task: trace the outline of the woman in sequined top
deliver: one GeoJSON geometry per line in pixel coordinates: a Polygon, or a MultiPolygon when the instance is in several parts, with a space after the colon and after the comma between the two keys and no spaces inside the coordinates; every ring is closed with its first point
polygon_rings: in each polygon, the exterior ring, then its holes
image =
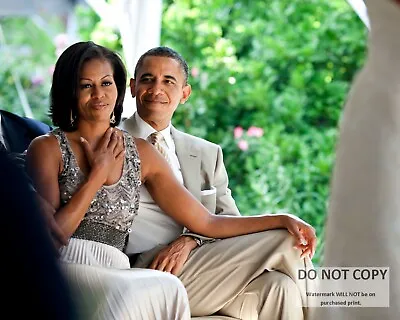
{"type": "Polygon", "coordinates": [[[129,260],[123,251],[131,225],[138,208],[138,189],[143,175],[138,153],[140,142],[135,143],[134,138],[114,128],[120,121],[126,85],[126,73],[122,62],[116,54],[91,42],[82,42],[71,46],[60,56],[55,68],[51,92],[51,114],[54,125],[58,128],[32,142],[27,153],[27,167],[34,180],[37,190],[55,209],[55,220],[69,240],[68,245],[60,249],[60,261],[75,294],[79,317],[85,319],[190,319],[189,305],[186,292],[181,282],[172,275],[152,270],[136,269],[130,270],[129,260]]]}

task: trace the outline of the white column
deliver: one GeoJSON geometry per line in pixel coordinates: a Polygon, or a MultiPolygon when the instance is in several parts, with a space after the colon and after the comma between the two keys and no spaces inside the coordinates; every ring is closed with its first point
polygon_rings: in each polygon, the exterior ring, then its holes
{"type": "Polygon", "coordinates": [[[346,0],[357,14],[362,21],[367,27],[369,30],[370,28],[370,24],[366,6],[363,0],[346,0]]]}
{"type": "MultiPolygon", "coordinates": [[[[146,51],[152,48],[160,45],[161,24],[162,12],[162,0],[119,0],[118,7],[117,21],[121,36],[124,56],[129,77],[133,77],[135,66],[140,56],[146,51]]],[[[136,108],[134,100],[132,98],[129,90],[127,90],[126,100],[125,98],[123,117],[128,117],[133,114],[136,108]]]]}

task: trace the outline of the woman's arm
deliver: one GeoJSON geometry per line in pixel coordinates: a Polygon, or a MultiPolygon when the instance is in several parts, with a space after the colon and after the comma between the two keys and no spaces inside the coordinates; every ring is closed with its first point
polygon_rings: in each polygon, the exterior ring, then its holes
{"type": "Polygon", "coordinates": [[[55,216],[56,222],[68,238],[75,232],[88,209],[97,191],[104,183],[110,169],[118,159],[124,154],[116,147],[118,139],[110,139],[111,135],[111,129],[104,136],[98,148],[93,152],[87,142],[83,141],[82,143],[86,153],[91,159],[91,169],[89,175],[65,206],[60,209],[60,191],[58,181],[58,176],[61,171],[62,165],[61,152],[57,141],[55,137],[51,135],[41,136],[33,140],[28,149],[27,156],[27,169],[33,180],[36,189],[40,195],[56,209],[55,216]]]}
{"type": "Polygon", "coordinates": [[[148,143],[142,140],[137,140],[137,144],[141,159],[142,169],[142,179],[153,198],[163,211],[179,223],[185,226],[192,231],[209,237],[218,238],[224,238],[263,231],[271,229],[284,228],[294,235],[301,242],[307,242],[303,248],[305,254],[314,254],[316,243],[315,232],[313,228],[299,219],[287,214],[275,215],[241,216],[232,216],[216,215],[212,214],[178,182],[169,166],[163,157],[148,143]]]}

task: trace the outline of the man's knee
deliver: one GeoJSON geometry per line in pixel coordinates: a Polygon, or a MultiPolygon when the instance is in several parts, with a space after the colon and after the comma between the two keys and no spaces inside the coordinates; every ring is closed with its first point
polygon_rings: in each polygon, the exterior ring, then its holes
{"type": "MultiPolygon", "coordinates": [[[[286,229],[275,229],[271,230],[266,230],[256,234],[261,238],[261,241],[265,241],[272,242],[282,245],[287,245],[292,247],[295,243],[295,239],[293,235],[289,233],[286,229]]],[[[251,238],[252,234],[249,235],[251,238]]]]}
{"type": "Polygon", "coordinates": [[[265,245],[266,250],[271,250],[273,247],[273,253],[283,254],[289,257],[298,258],[300,261],[300,253],[299,249],[295,248],[296,240],[294,236],[284,229],[277,229],[273,230],[269,230],[261,232],[262,235],[261,240],[265,245]]]}

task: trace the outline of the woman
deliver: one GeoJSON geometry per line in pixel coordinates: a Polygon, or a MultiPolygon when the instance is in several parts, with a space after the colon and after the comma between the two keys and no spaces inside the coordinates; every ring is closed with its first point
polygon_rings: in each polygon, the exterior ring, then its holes
{"type": "Polygon", "coordinates": [[[56,65],[51,92],[51,114],[53,123],[60,128],[33,141],[27,153],[28,170],[34,178],[37,190],[56,210],[55,219],[65,235],[72,236],[68,245],[60,250],[60,258],[76,299],[80,319],[190,319],[190,312],[185,289],[178,279],[166,273],[137,269],[131,272],[128,258],[122,252],[129,227],[136,212],[138,204],[137,187],[140,183],[140,164],[136,148],[132,138],[125,135],[125,151],[120,134],[110,128],[110,124],[115,125],[120,120],[126,81],[125,69],[118,56],[106,49],[90,43],[79,43],[72,46],[61,55],[56,65]],[[86,138],[84,143],[79,142],[82,136],[86,138]],[[110,114],[114,115],[116,121],[110,119],[110,114]]]}
{"type": "MultiPolygon", "coordinates": [[[[27,150],[28,170],[32,175],[39,193],[56,208],[55,219],[66,235],[71,238],[68,245],[60,250],[61,259],[65,264],[67,272],[84,294],[104,285],[104,279],[97,276],[94,269],[103,277],[103,272],[122,281],[113,283],[115,287],[129,284],[130,276],[135,287],[135,271],[127,273],[129,262],[123,251],[130,228],[138,207],[139,185],[144,183],[153,198],[165,212],[179,223],[196,233],[215,238],[224,238],[271,229],[271,217],[233,217],[212,215],[176,180],[167,162],[150,143],[140,139],[136,139],[114,128],[120,122],[126,83],[126,72],[120,59],[112,52],[91,42],[81,42],[71,46],[60,56],[55,68],[51,93],[51,116],[56,129],[49,134],[35,139],[27,150]]],[[[285,227],[299,239],[305,239],[307,243],[298,245],[303,251],[303,255],[313,254],[315,250],[315,235],[313,229],[303,224],[303,229],[293,222],[291,226],[286,220],[285,227]]],[[[283,227],[277,223],[276,228],[283,227]]]]}

